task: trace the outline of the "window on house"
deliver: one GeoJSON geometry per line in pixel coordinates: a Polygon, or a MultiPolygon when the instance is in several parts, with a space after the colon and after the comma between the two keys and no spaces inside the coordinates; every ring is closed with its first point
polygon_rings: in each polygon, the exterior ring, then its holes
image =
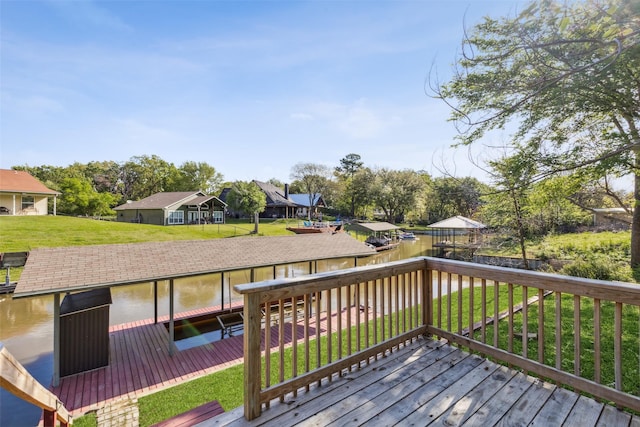
{"type": "Polygon", "coordinates": [[[224,223],[224,212],[222,211],[214,211],[213,214],[213,222],[216,223],[224,223]]]}
{"type": "Polygon", "coordinates": [[[169,225],[180,224],[184,224],[184,211],[179,210],[177,211],[170,211],[169,214],[168,219],[168,223],[169,225]]]}
{"type": "Polygon", "coordinates": [[[32,196],[22,196],[22,210],[30,209],[34,208],[34,197],[32,196]]]}

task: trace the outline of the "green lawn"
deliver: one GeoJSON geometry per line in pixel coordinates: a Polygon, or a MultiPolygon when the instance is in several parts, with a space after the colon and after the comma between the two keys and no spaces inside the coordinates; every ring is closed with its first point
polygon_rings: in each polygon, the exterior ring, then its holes
{"type": "MultiPolygon", "coordinates": [[[[45,247],[55,247],[160,241],[206,239],[251,236],[255,225],[246,220],[231,220],[225,224],[163,226],[96,220],[85,218],[58,216],[0,216],[0,252],[20,252],[45,247]]],[[[285,229],[288,226],[297,224],[297,220],[267,220],[259,222],[259,235],[288,235],[293,233],[285,229]]],[[[23,268],[11,268],[10,273],[10,281],[18,281],[23,268]]],[[[2,277],[6,275],[6,269],[1,269],[2,277]]]]}
{"type": "MultiPolygon", "coordinates": [[[[232,220],[225,224],[163,226],[106,221],[102,221],[84,218],[57,216],[24,216],[20,217],[0,216],[0,252],[28,251],[36,248],[120,243],[221,238],[251,235],[254,225],[248,221],[232,220]]],[[[296,224],[297,220],[262,220],[259,224],[259,235],[282,235],[293,234],[285,228],[291,224],[296,224]]]]}

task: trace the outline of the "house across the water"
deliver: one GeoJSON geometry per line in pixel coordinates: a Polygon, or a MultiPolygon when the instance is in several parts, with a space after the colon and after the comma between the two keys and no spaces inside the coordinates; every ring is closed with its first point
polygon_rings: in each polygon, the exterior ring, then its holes
{"type": "Polygon", "coordinates": [[[115,208],[117,215],[117,221],[161,225],[202,224],[208,223],[221,224],[225,222],[225,214],[226,204],[215,196],[205,194],[200,191],[195,192],[161,192],[137,201],[130,201],[115,208]]]}
{"type": "Polygon", "coordinates": [[[60,193],[50,189],[26,171],[0,169],[0,214],[7,215],[47,215],[49,211],[48,205],[49,197],[53,197],[52,215],[56,215],[56,205],[57,197],[60,193]]]}

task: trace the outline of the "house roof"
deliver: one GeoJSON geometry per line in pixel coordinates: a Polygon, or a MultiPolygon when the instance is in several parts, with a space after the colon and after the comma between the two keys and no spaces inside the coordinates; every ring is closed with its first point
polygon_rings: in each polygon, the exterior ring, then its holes
{"type": "Polygon", "coordinates": [[[369,222],[367,223],[353,223],[348,227],[352,230],[368,232],[382,232],[386,231],[397,230],[401,228],[391,223],[385,222],[369,222]]]}
{"type": "Polygon", "coordinates": [[[486,228],[486,225],[474,220],[461,216],[456,216],[434,223],[428,226],[428,228],[451,229],[475,229],[486,228]]]}
{"type": "Polygon", "coordinates": [[[22,274],[13,295],[13,298],[69,292],[201,275],[219,272],[328,259],[367,256],[377,253],[373,249],[345,233],[319,233],[312,234],[264,237],[242,237],[226,239],[214,239],[66,247],[33,249],[30,253],[22,274]]]}
{"type": "Polygon", "coordinates": [[[215,196],[207,195],[209,196],[201,196],[195,197],[195,198],[188,201],[188,204],[193,205],[201,205],[206,203],[212,200],[215,202],[217,201],[220,205],[226,206],[227,204],[215,196]]]}
{"type": "Polygon", "coordinates": [[[23,171],[14,170],[0,169],[0,192],[11,193],[31,193],[36,194],[59,195],[60,193],[48,188],[37,179],[27,172],[23,171]]]}
{"type": "Polygon", "coordinates": [[[205,195],[199,191],[195,192],[191,191],[192,192],[159,192],[137,201],[130,201],[122,205],[115,207],[114,210],[143,209],[164,209],[172,206],[184,204],[196,198],[205,195]]]}
{"type": "MultiPolygon", "coordinates": [[[[309,207],[309,200],[310,196],[307,192],[303,194],[289,194],[289,198],[295,203],[300,206],[309,207]]],[[[324,205],[321,195],[317,194],[314,197],[312,206],[324,205]]]]}
{"type": "Polygon", "coordinates": [[[281,189],[269,183],[262,182],[254,180],[253,182],[265,193],[267,199],[266,204],[267,207],[282,207],[286,206],[290,207],[294,207],[297,205],[293,201],[284,197],[284,191],[281,189]]]}

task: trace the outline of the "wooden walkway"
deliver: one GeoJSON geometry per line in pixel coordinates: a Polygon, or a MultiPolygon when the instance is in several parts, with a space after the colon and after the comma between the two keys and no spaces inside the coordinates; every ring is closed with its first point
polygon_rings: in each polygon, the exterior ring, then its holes
{"type": "MultiPolygon", "coordinates": [[[[168,321],[168,315],[158,319],[157,325],[152,319],[143,320],[110,327],[110,361],[108,366],[90,371],[61,378],[60,384],[50,389],[75,417],[97,409],[109,402],[125,398],[134,399],[226,368],[243,362],[243,335],[238,335],[229,337],[210,343],[179,351],[174,344],[174,356],[169,355],[169,334],[163,323],[168,321]]],[[[220,310],[220,306],[181,313],[175,320],[201,316],[220,310]]],[[[279,326],[271,326],[271,347],[276,348],[279,344],[279,326]]],[[[293,329],[290,323],[285,323],[284,332],[284,340],[289,346],[292,341],[293,329]]],[[[298,337],[303,337],[303,326],[299,325],[296,329],[298,337]]],[[[326,318],[323,314],[321,318],[321,328],[326,329],[326,318]]],[[[312,324],[310,331],[316,333],[312,324]]]]}
{"type": "MultiPolygon", "coordinates": [[[[136,398],[228,367],[243,362],[243,338],[241,334],[208,344],[180,351],[174,345],[174,356],[169,355],[169,334],[163,323],[169,319],[164,317],[159,319],[157,325],[150,319],[110,327],[110,364],[102,368],[62,378],[58,387],[53,387],[52,392],[57,395],[75,417],[95,409],[110,401],[125,398],[136,398]]],[[[181,314],[179,318],[199,316],[208,313],[212,309],[203,309],[181,314]]]]}
{"type": "Polygon", "coordinates": [[[465,425],[470,426],[577,426],[581,427],[600,426],[640,427],[640,418],[521,373],[459,350],[442,342],[420,339],[406,347],[318,387],[313,387],[310,392],[287,397],[284,402],[274,401],[269,409],[264,410],[261,417],[250,422],[244,419],[242,406],[198,424],[199,427],[227,426],[342,426],[346,425],[389,426],[465,425]]]}

